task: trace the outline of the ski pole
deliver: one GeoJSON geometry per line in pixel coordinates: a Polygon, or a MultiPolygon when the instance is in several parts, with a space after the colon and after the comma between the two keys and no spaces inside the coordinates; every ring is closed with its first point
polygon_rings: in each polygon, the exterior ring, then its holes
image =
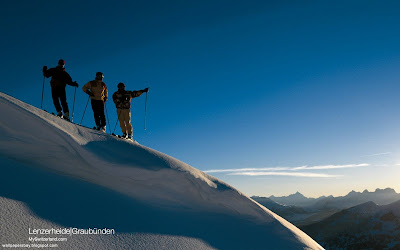
{"type": "Polygon", "coordinates": [[[114,129],[112,133],[113,135],[114,133],[119,120],[120,114],[122,113],[121,109],[119,113],[118,114],[118,110],[117,108],[118,117],[114,127],[114,129]]]}
{"type": "Polygon", "coordinates": [[[43,102],[44,89],[45,81],[45,76],[43,76],[43,82],[42,93],[41,104],[41,108],[42,110],[43,102]]]}
{"type": "Polygon", "coordinates": [[[145,105],[145,113],[144,126],[144,130],[146,130],[146,123],[147,109],[147,93],[149,92],[146,92],[145,105]]]}
{"type": "MultiPolygon", "coordinates": [[[[107,117],[107,122],[105,123],[109,124],[109,120],[107,108],[106,102],[104,103],[105,105],[105,109],[107,117]]],[[[110,129],[111,131],[111,128],[109,125],[110,129]]]]}
{"type": "Polygon", "coordinates": [[[84,111],[81,121],[79,125],[81,125],[85,114],[85,112],[87,108],[89,102],[90,96],[88,96],[88,98],[84,111]]]}
{"type": "Polygon", "coordinates": [[[75,99],[76,95],[76,91],[77,87],[75,87],[74,96],[73,106],[72,117],[72,121],[73,123],[74,113],[75,99]]]}

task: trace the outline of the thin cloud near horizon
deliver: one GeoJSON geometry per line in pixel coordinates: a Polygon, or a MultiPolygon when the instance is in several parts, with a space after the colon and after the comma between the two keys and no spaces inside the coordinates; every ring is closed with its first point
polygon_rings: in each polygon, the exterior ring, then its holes
{"type": "Polygon", "coordinates": [[[356,164],[338,165],[332,165],[314,166],[310,167],[306,166],[293,168],[292,170],[316,170],[333,169],[337,169],[350,168],[365,167],[370,166],[370,164],[364,163],[360,164],[356,164]]]}
{"type": "MultiPolygon", "coordinates": [[[[256,168],[251,168],[229,169],[222,169],[206,170],[202,172],[209,173],[227,173],[231,172],[233,173],[238,172],[243,173],[247,172],[252,173],[250,172],[271,171],[291,171],[312,170],[319,170],[336,169],[353,168],[370,166],[371,165],[367,163],[364,163],[360,164],[356,164],[334,165],[326,165],[310,166],[288,167],[278,167],[256,168]]],[[[276,172],[279,173],[284,173],[282,172],[276,172]]],[[[235,175],[233,174],[228,174],[231,175],[235,175]]]]}
{"type": "Polygon", "coordinates": [[[233,175],[252,176],[287,176],[300,177],[319,178],[332,178],[341,177],[341,175],[317,174],[319,173],[307,173],[289,172],[238,172],[234,173],[227,174],[229,175],[233,175]]]}
{"type": "Polygon", "coordinates": [[[378,156],[391,154],[393,152],[382,152],[384,153],[379,153],[367,155],[361,156],[364,157],[369,157],[378,156]]]}

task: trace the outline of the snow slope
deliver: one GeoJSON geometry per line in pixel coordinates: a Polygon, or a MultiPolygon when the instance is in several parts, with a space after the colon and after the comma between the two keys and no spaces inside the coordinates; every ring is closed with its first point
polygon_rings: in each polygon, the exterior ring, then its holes
{"type": "Polygon", "coordinates": [[[232,187],[174,158],[139,144],[127,142],[109,135],[67,122],[0,92],[0,244],[29,244],[29,228],[107,228],[116,230],[114,235],[66,235],[67,241],[58,243],[59,249],[243,249],[321,249],[321,246],[300,230],[288,222],[252,200],[232,187]]]}

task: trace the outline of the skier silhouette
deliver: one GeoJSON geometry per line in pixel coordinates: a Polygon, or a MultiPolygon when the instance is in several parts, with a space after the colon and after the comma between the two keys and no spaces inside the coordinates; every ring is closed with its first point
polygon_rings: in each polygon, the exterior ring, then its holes
{"type": "Polygon", "coordinates": [[[117,85],[118,89],[113,95],[112,97],[117,109],[117,113],[122,133],[123,133],[122,137],[125,138],[132,139],[133,128],[131,124],[131,99],[138,97],[143,93],[148,92],[148,87],[142,90],[136,91],[125,91],[125,84],[121,82],[117,85]]]}
{"type": "Polygon", "coordinates": [[[72,78],[70,76],[65,70],[65,62],[62,58],[58,61],[58,65],[54,68],[47,69],[47,66],[43,66],[43,75],[47,78],[52,77],[50,82],[51,88],[52,97],[55,108],[57,112],[57,116],[62,117],[67,120],[69,120],[69,112],[68,105],[66,99],[66,93],[65,88],[67,84],[71,86],[78,87],[78,83],[72,82],[72,78]],[[62,115],[62,111],[64,112],[64,116],[62,115]],[[61,106],[60,104],[61,101],[61,106]]]}
{"type": "Polygon", "coordinates": [[[82,90],[90,96],[91,100],[91,104],[94,115],[95,122],[98,130],[106,132],[106,120],[104,111],[105,109],[105,103],[108,97],[108,90],[106,85],[103,81],[104,76],[102,72],[97,72],[95,80],[89,82],[82,87],[82,90]]]}

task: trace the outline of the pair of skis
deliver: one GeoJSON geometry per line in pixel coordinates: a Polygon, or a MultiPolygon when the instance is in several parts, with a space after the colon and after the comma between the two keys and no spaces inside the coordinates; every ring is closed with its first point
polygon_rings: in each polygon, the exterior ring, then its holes
{"type": "Polygon", "coordinates": [[[114,134],[113,132],[112,135],[122,140],[128,141],[131,142],[136,142],[137,143],[137,141],[136,141],[132,138],[122,137],[124,136],[114,134]]]}
{"type": "MultiPolygon", "coordinates": [[[[73,122],[70,120],[66,119],[62,116],[59,116],[52,112],[53,113],[51,113],[46,110],[43,110],[46,112],[50,114],[54,115],[54,116],[64,120],[73,124],[76,125],[87,128],[92,129],[98,131],[102,131],[96,128],[98,127],[96,127],[90,128],[73,122]]],[[[124,136],[113,134],[115,133],[110,134],[120,139],[130,142],[135,142],[137,143],[137,141],[136,141],[132,138],[122,137],[124,136]]]]}
{"type": "Polygon", "coordinates": [[[52,112],[51,113],[46,110],[43,110],[49,114],[55,115],[54,116],[59,118],[63,120],[71,123],[78,126],[90,129],[92,129],[92,128],[79,124],[75,123],[68,119],[66,119],[62,116],[59,116],[52,112]]]}

